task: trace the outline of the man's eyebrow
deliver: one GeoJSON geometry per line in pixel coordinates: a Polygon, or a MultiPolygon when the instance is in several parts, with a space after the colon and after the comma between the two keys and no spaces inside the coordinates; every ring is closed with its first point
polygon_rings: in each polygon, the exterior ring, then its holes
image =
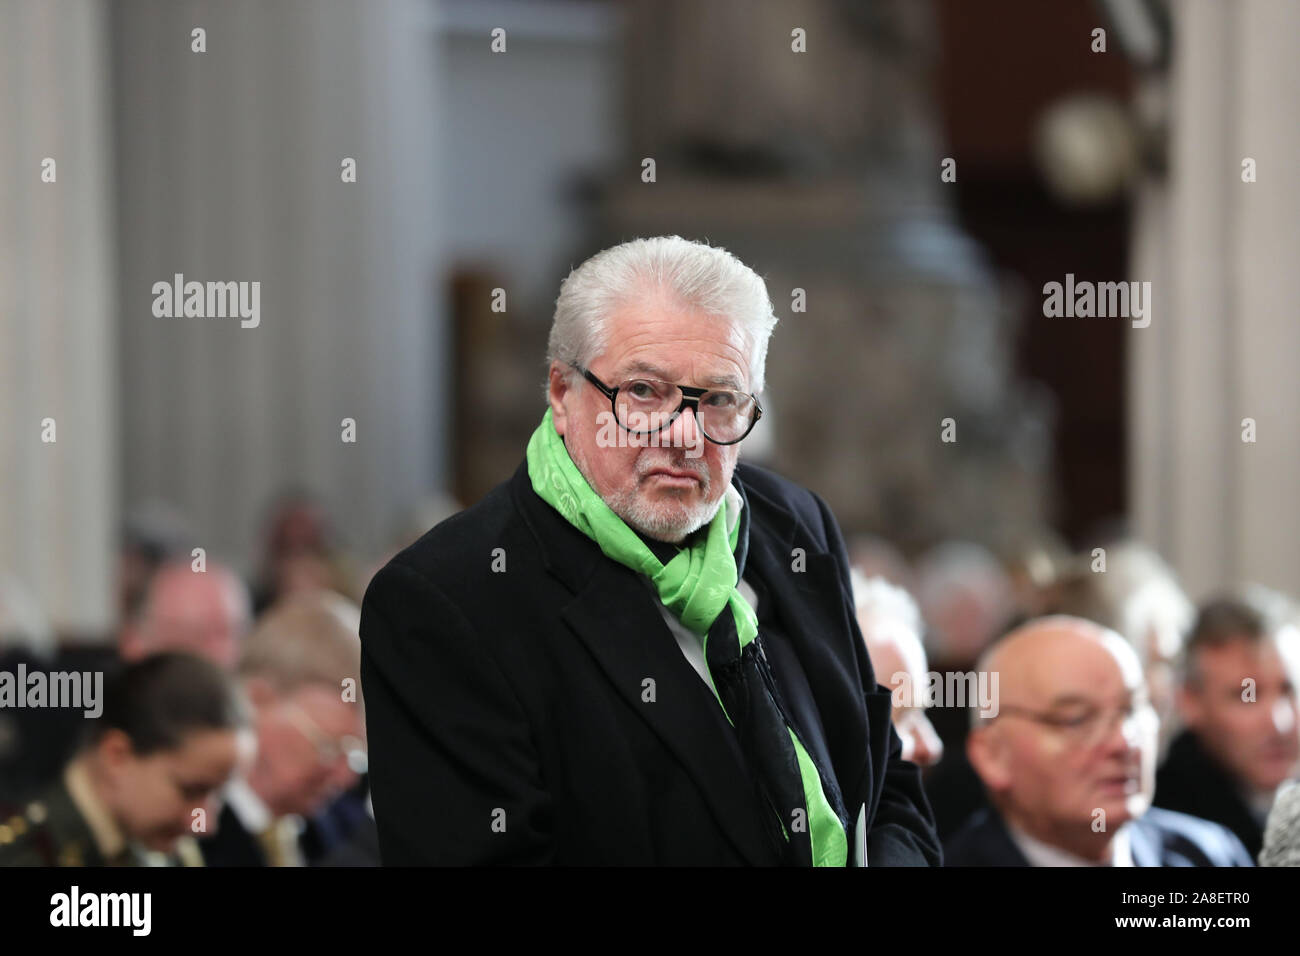
{"type": "MultiPolygon", "coordinates": [[[[636,372],[652,375],[659,380],[670,382],[677,381],[676,377],[666,370],[643,360],[638,360],[624,366],[624,374],[636,372]]],[[[734,376],[726,375],[712,377],[701,384],[705,387],[719,387],[742,391],[742,383],[734,376]]]]}

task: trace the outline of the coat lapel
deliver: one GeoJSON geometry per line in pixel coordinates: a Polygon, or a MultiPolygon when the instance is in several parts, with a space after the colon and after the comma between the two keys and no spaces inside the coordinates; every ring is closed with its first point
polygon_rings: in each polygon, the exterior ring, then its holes
{"type": "Polygon", "coordinates": [[[753,865],[771,865],[778,862],[769,847],[752,784],[733,732],[713,695],[681,653],[650,592],[635,572],[604,557],[597,545],[574,528],[534,493],[524,465],[513,479],[515,497],[542,550],[547,569],[574,592],[574,598],[561,610],[562,618],[584,644],[621,697],[640,715],[696,782],[719,825],[745,859],[753,865]],[[643,699],[646,678],[655,681],[655,701],[643,699]]]}
{"type": "MultiPolygon", "coordinates": [[[[758,577],[767,591],[765,598],[778,608],[784,631],[811,688],[816,686],[827,704],[832,697],[839,703],[862,699],[861,689],[848,681],[842,670],[828,666],[826,647],[843,638],[846,622],[826,597],[840,591],[839,570],[832,554],[805,550],[801,564],[795,565],[797,518],[789,511],[750,492],[750,506],[760,505],[763,519],[751,525],[750,552],[746,574],[758,577]]],[[[831,804],[839,803],[852,828],[860,805],[871,790],[869,740],[851,730],[863,726],[865,715],[854,721],[826,721],[817,701],[800,694],[791,694],[780,670],[774,663],[774,674],[803,733],[804,743],[820,765],[832,771],[831,786],[838,791],[831,804]]]]}
{"type": "Polygon", "coordinates": [[[694,778],[721,827],[749,862],[756,865],[776,863],[769,855],[752,784],[732,730],[713,695],[685,659],[655,605],[652,596],[632,572],[607,560],[596,570],[587,589],[564,609],[563,617],[587,647],[621,696],[648,724],[694,778]],[[649,703],[642,698],[647,677],[655,681],[655,700],[649,703]]]}

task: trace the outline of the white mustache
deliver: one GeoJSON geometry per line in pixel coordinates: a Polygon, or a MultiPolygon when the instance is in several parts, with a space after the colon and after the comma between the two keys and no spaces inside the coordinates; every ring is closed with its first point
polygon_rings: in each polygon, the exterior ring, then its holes
{"type": "Polygon", "coordinates": [[[651,462],[638,467],[639,476],[643,478],[656,469],[669,469],[675,471],[690,472],[698,478],[703,486],[708,486],[708,474],[707,467],[697,468],[690,464],[689,460],[684,460],[680,462],[667,461],[661,462],[651,462]]]}

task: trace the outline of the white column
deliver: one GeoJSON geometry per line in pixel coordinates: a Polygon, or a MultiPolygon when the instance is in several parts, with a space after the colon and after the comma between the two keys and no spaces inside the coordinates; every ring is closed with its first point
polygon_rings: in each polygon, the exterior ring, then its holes
{"type": "Polygon", "coordinates": [[[1234,352],[1235,423],[1248,416],[1256,419],[1259,431],[1257,444],[1234,444],[1238,467],[1234,492],[1241,503],[1234,541],[1238,576],[1284,587],[1300,597],[1300,190],[1296,166],[1300,151],[1300,4],[1286,0],[1255,1],[1241,8],[1235,32],[1243,70],[1235,90],[1233,166],[1237,176],[1231,183],[1233,199],[1231,278],[1237,346],[1234,352]],[[1240,181],[1242,158],[1256,159],[1259,180],[1251,185],[1240,181]]]}
{"type": "Polygon", "coordinates": [[[118,432],[115,426],[115,367],[110,110],[106,6],[94,0],[11,0],[0,5],[0,202],[0,474],[0,574],[12,574],[30,591],[58,632],[71,637],[100,637],[110,633],[114,618],[113,587],[116,525],[118,432]],[[42,162],[53,159],[54,182],[42,182],[42,162]],[[42,441],[44,419],[53,419],[53,442],[42,441]]]}
{"type": "Polygon", "coordinates": [[[121,314],[125,500],[164,497],[190,516],[209,552],[250,570],[258,522],[270,497],[288,483],[304,484],[324,496],[351,546],[365,556],[387,542],[401,513],[440,476],[444,426],[438,383],[445,380],[438,263],[436,44],[431,6],[418,0],[182,3],[152,0],[115,7],[122,278],[121,314]],[[156,318],[151,287],[177,273],[192,281],[260,281],[260,326],[243,329],[237,319],[156,318]],[[343,158],[357,160],[357,183],[341,182],[343,158]],[[340,440],[344,418],[356,419],[357,443],[340,440]],[[206,53],[192,52],[191,30],[206,29],[206,53]]]}
{"type": "Polygon", "coordinates": [[[1191,0],[1174,6],[1176,47],[1170,90],[1172,129],[1168,184],[1148,184],[1138,204],[1133,278],[1154,281],[1154,316],[1150,328],[1133,331],[1130,374],[1132,497],[1138,533],[1170,558],[1195,597],[1249,580],[1300,593],[1300,428],[1300,326],[1300,249],[1295,226],[1300,220],[1300,189],[1293,172],[1300,141],[1293,105],[1300,100],[1300,5],[1284,0],[1244,0],[1234,4],[1191,0]],[[1249,157],[1257,163],[1257,182],[1242,182],[1242,160],[1249,157]],[[1256,421],[1257,442],[1242,442],[1242,419],[1256,421]]]}

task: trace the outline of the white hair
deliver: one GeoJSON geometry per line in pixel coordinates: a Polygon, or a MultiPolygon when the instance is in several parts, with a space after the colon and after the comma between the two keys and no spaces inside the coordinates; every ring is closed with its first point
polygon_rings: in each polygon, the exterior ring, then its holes
{"type": "MultiPolygon", "coordinates": [[[[913,680],[922,680],[928,666],[922,638],[923,623],[917,604],[906,590],[881,577],[869,577],[855,566],[851,568],[851,582],[855,605],[855,613],[874,668],[892,645],[904,672],[913,680]]],[[[882,684],[891,684],[894,675],[877,671],[875,680],[882,684]]]]}
{"type": "MultiPolygon", "coordinates": [[[[750,345],[751,390],[756,393],[764,391],[767,344],[777,321],[763,278],[723,248],[687,240],[675,235],[632,240],[599,252],[575,268],[561,284],[548,341],[547,361],[584,366],[606,349],[609,319],[623,305],[640,295],[663,294],[677,303],[712,315],[729,319],[745,333],[750,345]]],[[[571,379],[574,373],[567,368],[564,375],[571,379]]]]}
{"type": "Polygon", "coordinates": [[[319,589],[292,593],[283,598],[264,613],[242,647],[238,670],[243,677],[260,677],[268,681],[282,694],[287,694],[305,685],[320,684],[339,690],[343,678],[359,678],[361,647],[359,634],[361,611],[355,603],[333,591],[319,589]]]}
{"type": "Polygon", "coordinates": [[[891,583],[882,577],[868,577],[855,565],[851,570],[851,581],[857,617],[865,615],[898,621],[911,632],[920,635],[923,628],[921,616],[916,602],[906,590],[891,583]]]}

